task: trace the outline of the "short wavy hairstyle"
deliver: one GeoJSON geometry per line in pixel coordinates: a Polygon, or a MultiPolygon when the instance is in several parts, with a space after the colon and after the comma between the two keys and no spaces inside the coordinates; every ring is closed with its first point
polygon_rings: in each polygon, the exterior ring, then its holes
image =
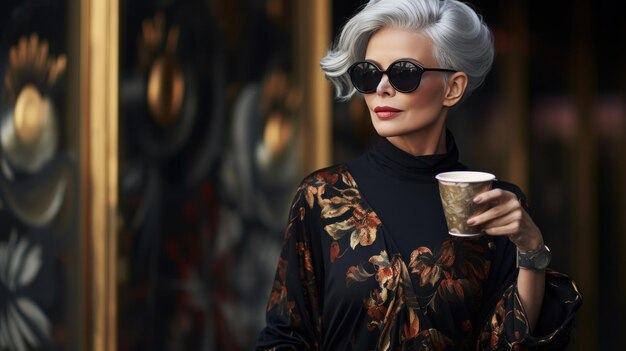
{"type": "Polygon", "coordinates": [[[364,59],[369,40],[373,33],[385,27],[412,30],[428,37],[433,43],[433,56],[441,67],[450,68],[464,72],[469,76],[466,97],[482,84],[490,69],[494,58],[493,35],[481,17],[468,4],[455,0],[371,0],[345,24],[337,40],[320,63],[325,75],[336,87],[336,97],[341,100],[349,100],[356,91],[346,73],[351,64],[364,59]]]}

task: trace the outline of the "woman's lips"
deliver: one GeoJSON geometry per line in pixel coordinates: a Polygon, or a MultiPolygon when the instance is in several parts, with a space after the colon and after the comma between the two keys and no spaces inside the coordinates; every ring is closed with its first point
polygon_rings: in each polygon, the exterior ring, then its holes
{"type": "Polygon", "coordinates": [[[386,106],[379,106],[374,109],[374,111],[379,119],[390,119],[396,116],[401,110],[392,107],[386,106]]]}

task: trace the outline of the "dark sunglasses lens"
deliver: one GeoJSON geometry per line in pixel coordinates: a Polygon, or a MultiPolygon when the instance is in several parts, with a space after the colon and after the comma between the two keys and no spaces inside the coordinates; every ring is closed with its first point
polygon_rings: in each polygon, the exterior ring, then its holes
{"type": "Polygon", "coordinates": [[[401,92],[410,92],[415,90],[419,86],[423,70],[419,66],[407,61],[400,61],[392,65],[388,70],[388,76],[391,83],[395,89],[401,92]]]}
{"type": "Polygon", "coordinates": [[[382,73],[372,64],[367,62],[359,63],[352,67],[350,74],[351,80],[354,86],[359,92],[366,93],[370,93],[375,91],[381,79],[382,73]]]}

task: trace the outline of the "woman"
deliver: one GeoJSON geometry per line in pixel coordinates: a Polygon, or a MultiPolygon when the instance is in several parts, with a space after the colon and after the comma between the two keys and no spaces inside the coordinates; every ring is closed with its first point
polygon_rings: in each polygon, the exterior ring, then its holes
{"type": "Polygon", "coordinates": [[[568,343],[574,314],[581,303],[581,297],[570,277],[545,269],[550,255],[540,231],[526,212],[523,193],[512,184],[497,181],[493,189],[476,197],[475,202],[492,204],[487,212],[469,219],[468,224],[482,226],[486,234],[477,238],[459,238],[448,235],[435,178],[436,173],[466,169],[458,160],[458,153],[452,134],[444,127],[448,111],[482,83],[491,66],[494,57],[492,37],[488,28],[471,8],[456,0],[372,0],[345,25],[335,46],[321,62],[326,75],[336,86],[339,98],[348,99],[357,91],[363,95],[369,109],[374,127],[383,140],[362,156],[345,164],[333,166],[313,173],[303,180],[293,202],[276,276],[267,309],[267,325],[260,336],[256,349],[390,350],[421,350],[562,348],[568,343]]]}

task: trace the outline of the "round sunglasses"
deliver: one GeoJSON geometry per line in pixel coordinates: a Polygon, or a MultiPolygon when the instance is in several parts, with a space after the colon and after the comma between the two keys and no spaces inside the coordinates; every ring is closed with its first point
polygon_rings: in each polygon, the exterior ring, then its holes
{"type": "Polygon", "coordinates": [[[427,71],[453,72],[457,72],[456,70],[439,68],[425,68],[414,62],[406,60],[399,60],[394,62],[385,70],[380,69],[376,64],[368,61],[355,62],[348,70],[349,75],[353,85],[357,91],[365,94],[375,92],[378,85],[382,78],[383,74],[387,74],[390,83],[395,90],[402,93],[410,93],[417,89],[421,81],[422,74],[427,71]]]}

